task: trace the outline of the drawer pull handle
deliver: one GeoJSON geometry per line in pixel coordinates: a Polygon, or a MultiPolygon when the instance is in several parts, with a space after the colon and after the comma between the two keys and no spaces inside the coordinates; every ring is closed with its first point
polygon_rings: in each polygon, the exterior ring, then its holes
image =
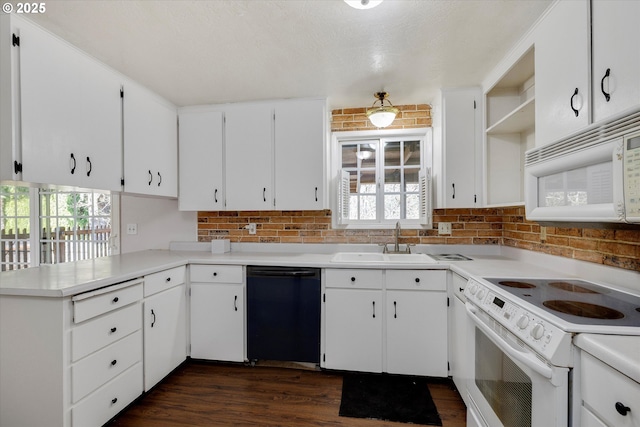
{"type": "Polygon", "coordinates": [[[373,316],[371,317],[375,318],[376,317],[375,312],[375,301],[372,302],[373,308],[373,316]]]}
{"type": "Polygon", "coordinates": [[[150,186],[152,182],[153,178],[153,175],[151,171],[149,170],[148,169],[149,178],[148,185],[150,186]]]}
{"type": "Polygon", "coordinates": [[[119,297],[114,297],[116,298],[113,298],[112,302],[114,303],[118,303],[119,301],[119,297]]]}
{"type": "Polygon", "coordinates": [[[110,330],[111,333],[115,333],[117,330],[117,328],[116,327],[112,327],[110,330]]]}
{"type": "Polygon", "coordinates": [[[394,301],[394,318],[397,318],[397,303],[398,302],[394,301]]]}
{"type": "Polygon", "coordinates": [[[420,278],[415,278],[415,282],[418,283],[420,282],[420,278]]]}
{"type": "Polygon", "coordinates": [[[213,275],[215,277],[219,274],[216,272],[214,272],[213,275]]]}
{"type": "Polygon", "coordinates": [[[153,317],[153,321],[152,319],[151,327],[153,328],[156,321],[156,316],[153,309],[151,310],[151,314],[153,317]]]}
{"type": "Polygon", "coordinates": [[[627,406],[620,402],[616,402],[615,407],[616,411],[621,415],[624,416],[628,415],[626,414],[632,410],[627,406]]]}
{"type": "Polygon", "coordinates": [[[111,362],[111,366],[115,366],[117,364],[117,360],[115,359],[111,362]]]}
{"type": "Polygon", "coordinates": [[[112,406],[113,405],[116,404],[118,400],[117,398],[113,398],[111,401],[112,406]]]}
{"type": "Polygon", "coordinates": [[[234,296],[234,311],[238,311],[237,302],[238,296],[236,296],[238,295],[234,296]]]}
{"type": "Polygon", "coordinates": [[[352,277],[350,278],[351,282],[355,282],[356,280],[356,278],[354,277],[352,277]]]}
{"type": "Polygon", "coordinates": [[[171,281],[171,277],[167,277],[166,280],[166,282],[170,282],[171,281]]]}

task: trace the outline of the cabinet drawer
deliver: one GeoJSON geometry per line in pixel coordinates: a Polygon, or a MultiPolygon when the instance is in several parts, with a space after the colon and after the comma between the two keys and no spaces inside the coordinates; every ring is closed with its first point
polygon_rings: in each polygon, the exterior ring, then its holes
{"type": "Polygon", "coordinates": [[[72,402],[75,403],[91,392],[117,376],[136,363],[142,361],[142,332],[138,331],[122,339],[83,359],[76,364],[72,366],[71,372],[72,384],[72,402]]]}
{"type": "Polygon", "coordinates": [[[162,291],[181,284],[185,282],[185,275],[186,267],[183,266],[178,267],[151,274],[144,277],[144,296],[147,297],[162,291]]]}
{"type": "Polygon", "coordinates": [[[376,289],[382,289],[382,270],[354,269],[327,269],[325,272],[325,286],[328,288],[353,288],[376,289]]]}
{"type": "Polygon", "coordinates": [[[421,290],[442,291],[446,290],[446,270],[386,270],[386,289],[421,290]]]}
{"type": "Polygon", "coordinates": [[[223,283],[236,283],[241,284],[243,280],[242,266],[230,265],[190,265],[190,283],[202,282],[223,283]]]}
{"type": "Polygon", "coordinates": [[[141,300],[143,295],[142,280],[137,278],[137,280],[124,283],[82,294],[73,297],[73,301],[74,323],[79,323],[110,311],[121,308],[134,302],[141,300]]]}
{"type": "Polygon", "coordinates": [[[87,355],[120,339],[140,329],[142,325],[141,303],[137,303],[116,311],[90,321],[71,330],[71,351],[72,361],[76,361],[87,355]]]}
{"type": "Polygon", "coordinates": [[[625,375],[603,363],[584,351],[581,354],[581,367],[582,383],[581,387],[583,402],[593,413],[604,421],[607,425],[619,427],[640,427],[640,385],[625,375]],[[616,409],[617,402],[631,409],[625,416],[621,415],[616,409]]]}
{"type": "Polygon", "coordinates": [[[143,393],[143,374],[142,363],[138,363],[123,373],[107,384],[94,392],[72,409],[72,426],[98,426],[102,425],[116,415],[130,403],[143,393]]]}

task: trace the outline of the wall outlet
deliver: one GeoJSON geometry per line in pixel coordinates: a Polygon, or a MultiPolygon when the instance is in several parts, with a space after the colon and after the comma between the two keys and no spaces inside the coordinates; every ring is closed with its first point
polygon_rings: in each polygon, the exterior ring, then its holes
{"type": "Polygon", "coordinates": [[[245,228],[249,230],[249,234],[251,235],[255,235],[257,230],[257,228],[256,223],[249,223],[245,228]]]}
{"type": "Polygon", "coordinates": [[[451,235],[452,231],[452,227],[451,223],[447,222],[441,222],[439,223],[438,224],[438,231],[439,235],[451,235]]]}
{"type": "Polygon", "coordinates": [[[129,235],[137,235],[137,224],[127,224],[127,226],[126,233],[129,235]]]}

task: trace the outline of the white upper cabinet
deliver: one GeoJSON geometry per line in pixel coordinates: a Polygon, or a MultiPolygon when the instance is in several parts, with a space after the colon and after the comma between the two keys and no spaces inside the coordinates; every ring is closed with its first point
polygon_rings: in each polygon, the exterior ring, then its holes
{"type": "Polygon", "coordinates": [[[273,108],[271,104],[246,104],[229,107],[225,112],[225,123],[226,209],[231,210],[265,210],[273,208],[273,183],[272,179],[273,155],[273,108]]]}
{"type": "Polygon", "coordinates": [[[324,159],[326,127],[325,123],[326,111],[324,100],[298,100],[277,104],[275,108],[275,207],[280,210],[309,210],[322,209],[324,205],[324,172],[325,168],[324,159]]]}
{"type": "Polygon", "coordinates": [[[224,185],[223,128],[223,113],[216,111],[202,111],[198,112],[181,112],[179,116],[179,210],[224,210],[224,185]]]}
{"type": "Polygon", "coordinates": [[[177,132],[177,111],[176,107],[145,88],[133,82],[125,82],[124,87],[123,107],[124,161],[124,192],[131,193],[170,197],[177,197],[178,187],[177,132]]]}
{"type": "Polygon", "coordinates": [[[590,124],[590,99],[589,95],[591,84],[589,78],[589,42],[590,38],[589,23],[589,1],[558,1],[536,29],[535,58],[536,97],[535,112],[535,130],[536,146],[547,145],[590,124]]]}
{"type": "Polygon", "coordinates": [[[22,152],[22,180],[37,183],[63,185],[117,191],[121,190],[122,162],[120,79],[118,75],[63,41],[30,23],[18,20],[13,29],[20,36],[19,52],[21,146],[22,152]]]}
{"type": "Polygon", "coordinates": [[[479,194],[482,181],[481,168],[477,161],[481,159],[482,126],[481,101],[481,92],[479,88],[469,88],[465,89],[457,89],[443,90],[443,139],[444,175],[441,202],[438,207],[445,208],[466,208],[479,206],[480,199],[479,194]]]}
{"type": "Polygon", "coordinates": [[[640,19],[640,1],[618,0],[593,0],[591,17],[592,21],[592,50],[593,118],[595,123],[639,104],[640,104],[640,38],[637,33],[637,26],[640,19]]]}

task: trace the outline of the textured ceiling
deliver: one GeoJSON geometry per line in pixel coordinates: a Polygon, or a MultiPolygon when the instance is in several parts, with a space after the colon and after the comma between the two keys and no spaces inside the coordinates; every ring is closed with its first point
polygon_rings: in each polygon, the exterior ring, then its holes
{"type": "Polygon", "coordinates": [[[530,27],[552,0],[388,0],[372,10],[355,10],[340,0],[313,0],[87,1],[47,0],[45,14],[30,16],[33,20],[114,68],[140,82],[180,106],[292,97],[327,97],[331,109],[367,105],[374,101],[373,92],[387,90],[393,104],[438,103],[440,88],[480,84],[487,74],[530,27]]]}

